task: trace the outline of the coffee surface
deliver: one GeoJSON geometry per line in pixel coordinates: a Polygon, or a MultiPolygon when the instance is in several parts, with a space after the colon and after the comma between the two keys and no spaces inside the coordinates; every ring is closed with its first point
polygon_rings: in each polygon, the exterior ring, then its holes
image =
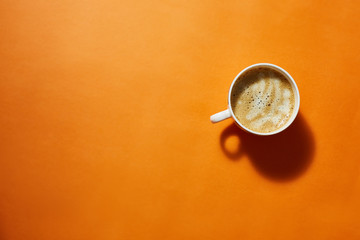
{"type": "Polygon", "coordinates": [[[231,95],[231,103],[233,111],[237,119],[247,128],[254,131],[264,133],[272,132],[282,127],[289,119],[294,109],[295,99],[293,89],[289,81],[280,73],[269,68],[255,68],[244,73],[237,81],[233,87],[231,95]]]}

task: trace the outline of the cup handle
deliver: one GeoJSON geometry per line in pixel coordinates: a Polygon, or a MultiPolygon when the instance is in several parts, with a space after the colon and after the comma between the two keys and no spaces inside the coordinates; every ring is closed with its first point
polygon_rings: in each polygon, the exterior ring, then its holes
{"type": "Polygon", "coordinates": [[[216,123],[224,120],[231,117],[231,113],[229,109],[227,109],[225,110],[215,114],[210,117],[210,121],[213,123],[216,123]]]}

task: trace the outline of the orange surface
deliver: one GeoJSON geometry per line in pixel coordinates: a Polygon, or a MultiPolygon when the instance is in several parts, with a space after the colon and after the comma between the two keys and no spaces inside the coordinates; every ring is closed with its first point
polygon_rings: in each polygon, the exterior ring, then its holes
{"type": "Polygon", "coordinates": [[[224,1],[99,1],[12,1],[4,0],[0,5],[0,239],[226,239],[300,239],[360,239],[360,186],[359,125],[360,119],[359,98],[360,82],[357,75],[360,61],[359,35],[359,1],[224,1]],[[285,68],[296,79],[301,95],[300,114],[295,123],[282,134],[268,138],[249,135],[236,128],[230,119],[215,125],[209,122],[209,115],[225,109],[228,89],[232,80],[242,68],[258,62],[270,62],[285,68]]]}

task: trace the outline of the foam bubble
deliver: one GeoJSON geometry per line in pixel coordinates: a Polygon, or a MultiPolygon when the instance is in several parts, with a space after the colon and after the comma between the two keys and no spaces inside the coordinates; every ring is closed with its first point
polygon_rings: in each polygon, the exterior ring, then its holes
{"type": "Polygon", "coordinates": [[[272,116],[271,120],[274,125],[275,123],[275,125],[279,123],[282,117],[281,114],[274,114],[276,115],[272,116]]]}
{"type": "Polygon", "coordinates": [[[290,98],[291,94],[290,90],[288,89],[284,89],[283,93],[283,97],[286,98],[290,98]]]}
{"type": "Polygon", "coordinates": [[[257,89],[260,93],[263,92],[264,92],[266,84],[264,80],[261,80],[258,86],[258,89],[257,89]]]}
{"type": "Polygon", "coordinates": [[[278,106],[278,111],[284,114],[288,114],[289,113],[291,109],[290,108],[290,100],[286,99],[287,100],[284,100],[282,104],[278,106]]]}
{"type": "Polygon", "coordinates": [[[267,116],[260,118],[252,122],[252,126],[255,128],[259,128],[265,124],[267,122],[271,120],[271,116],[267,116]]]}

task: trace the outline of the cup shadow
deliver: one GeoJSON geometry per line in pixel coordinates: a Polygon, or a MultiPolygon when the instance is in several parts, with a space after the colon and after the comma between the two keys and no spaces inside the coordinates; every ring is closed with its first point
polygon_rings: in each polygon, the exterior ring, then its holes
{"type": "Polygon", "coordinates": [[[222,150],[227,157],[232,160],[239,160],[243,155],[247,155],[253,165],[258,172],[265,177],[271,180],[278,181],[286,181],[293,180],[301,176],[309,167],[313,159],[315,144],[314,138],[310,128],[300,112],[297,117],[290,127],[278,134],[269,136],[259,136],[248,133],[242,130],[234,123],[233,123],[222,131],[220,138],[220,145],[222,150]],[[235,136],[239,138],[239,145],[235,151],[227,149],[225,145],[226,140],[231,136],[235,136]]]}

